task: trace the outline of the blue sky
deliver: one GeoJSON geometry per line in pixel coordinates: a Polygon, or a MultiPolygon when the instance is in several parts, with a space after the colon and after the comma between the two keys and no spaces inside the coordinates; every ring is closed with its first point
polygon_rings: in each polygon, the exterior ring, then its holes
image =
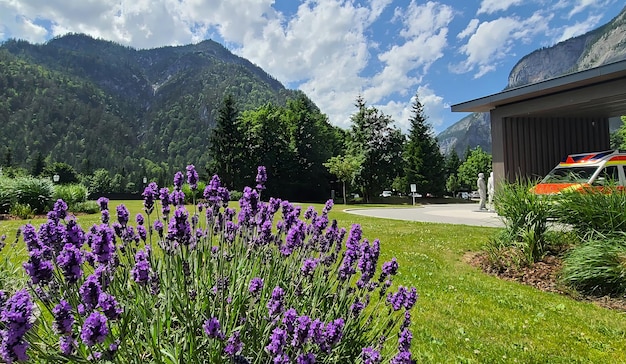
{"type": "Polygon", "coordinates": [[[290,88],[303,90],[320,108],[334,125],[348,128],[356,97],[361,94],[368,104],[375,106],[393,118],[397,126],[406,132],[412,98],[417,92],[435,132],[440,132],[466,115],[449,111],[451,105],[499,92],[506,86],[509,72],[519,59],[532,51],[584,33],[608,22],[620,12],[625,4],[619,0],[461,0],[424,1],[402,0],[68,0],[0,0],[0,40],[19,37],[38,44],[68,32],[84,33],[141,49],[195,43],[208,39],[216,40],[237,54],[251,60],[290,88]]]}

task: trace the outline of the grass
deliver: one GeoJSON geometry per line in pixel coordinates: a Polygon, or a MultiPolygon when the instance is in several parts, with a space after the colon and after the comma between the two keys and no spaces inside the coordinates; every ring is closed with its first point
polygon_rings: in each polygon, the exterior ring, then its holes
{"type": "MultiPolygon", "coordinates": [[[[394,280],[396,284],[417,287],[420,298],[413,312],[413,355],[418,363],[616,363],[626,363],[626,314],[551,293],[547,293],[517,283],[504,281],[488,275],[464,262],[465,253],[483,250],[487,241],[501,230],[493,228],[387,220],[354,215],[342,212],[343,205],[336,205],[330,217],[338,220],[341,226],[348,228],[354,223],[362,224],[365,239],[381,239],[381,263],[395,256],[400,264],[399,276],[394,280]]],[[[25,221],[0,221],[0,234],[7,234],[7,241],[12,240],[16,230],[25,221]]],[[[96,215],[79,215],[79,222],[84,230],[100,218],[96,215]]],[[[124,201],[133,216],[141,210],[141,201],[124,201]]],[[[111,209],[119,203],[111,200],[111,209]]],[[[37,227],[43,220],[33,222],[37,227]]],[[[323,205],[315,205],[320,211],[323,205]]]]}

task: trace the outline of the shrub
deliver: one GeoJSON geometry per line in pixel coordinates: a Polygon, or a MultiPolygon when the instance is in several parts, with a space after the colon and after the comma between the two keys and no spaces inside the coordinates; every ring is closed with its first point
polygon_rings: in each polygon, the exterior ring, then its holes
{"type": "Polygon", "coordinates": [[[607,237],[600,235],[592,236],[589,240],[570,250],[564,259],[561,278],[564,283],[583,293],[602,296],[607,295],[622,295],[626,293],[626,235],[621,233],[619,237],[607,237]]]}
{"type": "Polygon", "coordinates": [[[98,204],[94,201],[86,201],[84,202],[80,202],[69,205],[69,210],[74,212],[77,213],[83,213],[92,214],[96,213],[100,211],[99,208],[98,204]]]}
{"type": "Polygon", "coordinates": [[[22,177],[14,178],[13,185],[13,191],[15,202],[25,205],[29,205],[32,209],[34,213],[39,214],[45,212],[49,207],[52,200],[53,190],[53,185],[51,181],[45,178],[22,177]]]}
{"type": "Polygon", "coordinates": [[[525,259],[525,263],[530,264],[542,258],[547,246],[548,220],[554,213],[554,204],[544,196],[534,194],[530,190],[533,183],[529,181],[522,181],[510,184],[503,183],[496,193],[494,203],[496,212],[504,219],[506,232],[498,238],[500,244],[506,247],[512,246],[521,250],[525,259]]]}
{"type": "Polygon", "coordinates": [[[9,213],[10,209],[15,197],[13,192],[14,190],[14,186],[13,179],[0,176],[0,213],[9,213]]]}
{"type": "Polygon", "coordinates": [[[626,193],[616,187],[612,186],[610,187],[604,187],[602,191],[591,188],[585,190],[581,192],[573,192],[562,194],[558,201],[560,207],[555,210],[555,217],[561,222],[569,225],[582,237],[592,232],[598,232],[605,235],[609,235],[618,232],[626,232],[626,193]]]}
{"type": "Polygon", "coordinates": [[[55,201],[59,199],[63,200],[70,205],[81,203],[87,201],[88,194],[89,194],[87,189],[84,185],[80,184],[67,184],[65,185],[55,185],[54,187],[53,200],[55,201]]]}
{"type": "Polygon", "coordinates": [[[174,190],[160,189],[152,182],[144,190],[144,213],[135,217],[136,227],[131,226],[129,212],[122,204],[116,207],[116,222],[110,223],[107,199],[99,199],[103,223],[83,232],[62,201],[56,202],[47,222],[38,229],[29,224],[21,230],[30,257],[24,267],[30,278],[29,288],[18,291],[6,301],[1,317],[6,325],[15,325],[16,337],[2,342],[3,359],[10,362],[30,355],[35,362],[84,362],[97,359],[119,363],[138,362],[207,363],[343,363],[392,361],[407,363],[411,361],[410,312],[417,298],[416,288],[390,287],[398,268],[395,259],[384,264],[377,275],[380,241],[363,239],[360,225],[353,225],[348,232],[329,219],[330,200],[320,213],[309,207],[303,215],[300,207],[274,198],[262,203],[257,190],[245,188],[238,213],[227,207],[229,194],[215,175],[203,193],[205,201],[192,211],[185,210],[182,190],[183,174],[176,173],[174,190]],[[41,314],[35,317],[33,305],[34,296],[41,314]],[[23,353],[15,350],[33,348],[23,353]]]}
{"type": "Polygon", "coordinates": [[[24,204],[17,202],[13,203],[10,209],[9,213],[14,216],[18,217],[22,219],[29,219],[34,217],[35,213],[35,212],[31,207],[29,204],[24,204]]]}

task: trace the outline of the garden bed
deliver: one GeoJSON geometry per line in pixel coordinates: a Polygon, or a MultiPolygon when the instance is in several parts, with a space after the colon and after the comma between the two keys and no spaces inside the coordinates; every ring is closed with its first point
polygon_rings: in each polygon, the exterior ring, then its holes
{"type": "Polygon", "coordinates": [[[502,269],[493,265],[490,261],[487,252],[469,252],[464,256],[464,260],[471,265],[480,269],[484,272],[502,279],[517,282],[534,287],[543,291],[556,293],[568,296],[579,301],[588,301],[602,307],[626,312],[626,297],[616,297],[604,296],[600,297],[581,294],[570,290],[559,282],[558,278],[562,265],[562,258],[559,252],[547,254],[543,259],[529,266],[523,267],[502,269]]]}

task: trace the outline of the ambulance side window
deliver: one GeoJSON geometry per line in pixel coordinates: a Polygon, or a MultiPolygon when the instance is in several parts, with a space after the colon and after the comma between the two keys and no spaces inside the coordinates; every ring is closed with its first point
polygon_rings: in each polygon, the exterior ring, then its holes
{"type": "Polygon", "coordinates": [[[608,185],[616,185],[620,184],[619,173],[617,166],[606,166],[600,173],[596,179],[593,183],[593,185],[597,185],[601,186],[608,185]]]}

